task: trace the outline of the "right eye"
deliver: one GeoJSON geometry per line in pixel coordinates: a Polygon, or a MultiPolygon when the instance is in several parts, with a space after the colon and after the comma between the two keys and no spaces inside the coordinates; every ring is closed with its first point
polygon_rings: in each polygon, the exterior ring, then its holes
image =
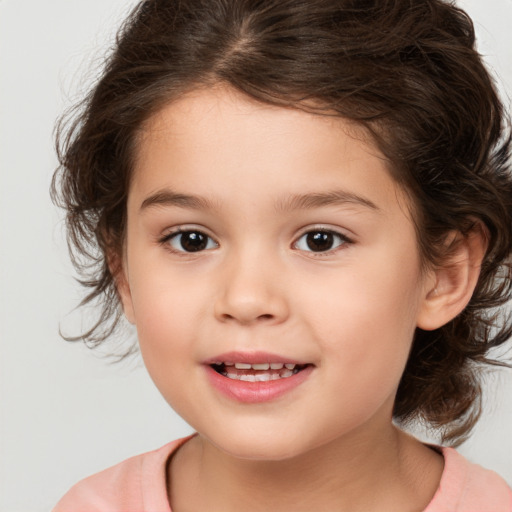
{"type": "Polygon", "coordinates": [[[320,255],[334,252],[345,245],[351,243],[349,239],[345,235],[329,229],[320,228],[308,231],[301,236],[294,245],[298,249],[302,251],[314,253],[320,255]]]}
{"type": "Polygon", "coordinates": [[[193,230],[183,230],[170,234],[163,239],[162,242],[170,246],[173,251],[178,252],[187,253],[198,252],[218,247],[218,244],[210,237],[201,231],[193,230]]]}

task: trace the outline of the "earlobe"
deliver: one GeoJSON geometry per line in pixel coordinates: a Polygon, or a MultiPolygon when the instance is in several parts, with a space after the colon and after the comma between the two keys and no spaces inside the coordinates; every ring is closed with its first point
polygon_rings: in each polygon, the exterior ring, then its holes
{"type": "Polygon", "coordinates": [[[109,268],[113,277],[118,295],[122,305],[124,314],[126,318],[131,324],[135,324],[135,318],[130,288],[129,283],[123,263],[120,260],[119,256],[115,255],[109,259],[109,268]]]}
{"type": "Polygon", "coordinates": [[[126,277],[124,271],[122,271],[117,279],[116,279],[118,294],[121,300],[121,302],[125,316],[129,323],[135,325],[135,318],[130,288],[126,277]]]}
{"type": "Polygon", "coordinates": [[[481,266],[488,244],[487,230],[479,223],[465,236],[458,232],[450,234],[448,241],[449,251],[445,262],[439,268],[432,270],[433,275],[425,294],[416,325],[423,330],[434,330],[446,324],[462,312],[469,302],[471,298],[479,278],[481,266]]]}

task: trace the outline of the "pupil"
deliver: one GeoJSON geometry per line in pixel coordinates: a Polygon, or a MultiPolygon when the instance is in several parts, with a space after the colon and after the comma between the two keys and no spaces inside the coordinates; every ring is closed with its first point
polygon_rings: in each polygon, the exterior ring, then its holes
{"type": "Polygon", "coordinates": [[[313,251],[324,251],[328,250],[332,248],[333,240],[333,234],[326,232],[315,232],[307,234],[307,244],[309,248],[313,251]]]}
{"type": "Polygon", "coordinates": [[[181,245],[183,249],[189,252],[194,252],[206,249],[207,243],[207,237],[201,233],[197,232],[188,232],[181,235],[181,245]]]}

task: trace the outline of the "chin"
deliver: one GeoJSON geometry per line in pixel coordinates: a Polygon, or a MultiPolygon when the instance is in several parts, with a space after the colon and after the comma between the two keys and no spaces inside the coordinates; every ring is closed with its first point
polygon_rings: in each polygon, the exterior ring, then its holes
{"type": "Polygon", "coordinates": [[[304,440],[299,440],[291,437],[289,432],[282,433],[281,435],[272,434],[268,435],[262,435],[261,432],[246,432],[244,436],[238,433],[220,438],[211,438],[202,436],[224,453],[234,458],[246,460],[275,462],[289,460],[304,454],[314,448],[304,440]]]}

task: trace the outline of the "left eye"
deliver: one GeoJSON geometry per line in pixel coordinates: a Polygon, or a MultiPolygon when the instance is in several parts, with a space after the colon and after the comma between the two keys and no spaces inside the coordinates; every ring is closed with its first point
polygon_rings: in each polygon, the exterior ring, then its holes
{"type": "Polygon", "coordinates": [[[169,236],[166,241],[175,252],[198,252],[217,247],[217,244],[207,235],[199,231],[190,230],[188,231],[183,231],[177,232],[169,236]]]}
{"type": "Polygon", "coordinates": [[[314,230],[306,233],[300,237],[294,245],[298,250],[313,252],[326,252],[337,248],[347,242],[347,238],[340,234],[332,231],[324,230],[314,230]]]}

